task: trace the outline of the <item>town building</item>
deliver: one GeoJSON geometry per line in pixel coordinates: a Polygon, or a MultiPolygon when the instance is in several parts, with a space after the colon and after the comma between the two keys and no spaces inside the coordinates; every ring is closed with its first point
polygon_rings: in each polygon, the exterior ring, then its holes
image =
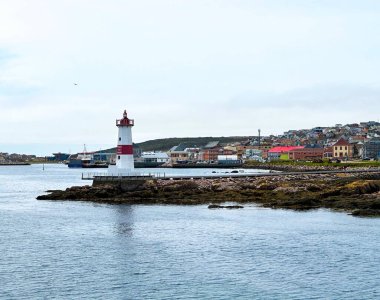
{"type": "Polygon", "coordinates": [[[163,152],[143,152],[141,156],[141,158],[144,162],[151,163],[149,162],[156,163],[168,163],[170,159],[167,153],[163,152]]]}
{"type": "Polygon", "coordinates": [[[212,149],[207,149],[201,150],[200,155],[200,160],[207,161],[217,161],[219,155],[233,155],[234,153],[234,151],[226,149],[220,148],[214,148],[212,149]]]}
{"type": "Polygon", "coordinates": [[[184,151],[177,151],[173,150],[175,151],[169,151],[168,154],[170,158],[170,162],[173,164],[177,163],[181,161],[188,161],[190,157],[190,152],[184,151]]]}
{"type": "Polygon", "coordinates": [[[318,160],[323,158],[324,151],[323,147],[317,144],[309,144],[311,145],[307,145],[303,148],[295,149],[289,151],[289,159],[292,160],[303,160],[301,161],[310,160],[318,160]]]}
{"type": "Polygon", "coordinates": [[[363,158],[378,159],[380,158],[380,138],[374,138],[364,143],[363,150],[363,158]]]}
{"type": "Polygon", "coordinates": [[[331,146],[326,147],[324,148],[323,157],[326,158],[332,158],[333,156],[333,147],[331,146]]]}
{"type": "Polygon", "coordinates": [[[285,159],[289,159],[289,151],[291,151],[297,149],[302,149],[305,147],[301,146],[278,146],[273,148],[268,151],[268,159],[273,160],[285,159]]]}
{"type": "Polygon", "coordinates": [[[353,145],[351,145],[348,141],[343,138],[340,138],[333,146],[333,157],[335,158],[339,158],[343,159],[344,158],[349,159],[347,158],[352,158],[353,154],[353,145]]]}
{"type": "Polygon", "coordinates": [[[229,165],[233,165],[238,164],[242,162],[238,157],[237,155],[218,155],[217,159],[218,163],[224,165],[228,166],[229,165]]]}

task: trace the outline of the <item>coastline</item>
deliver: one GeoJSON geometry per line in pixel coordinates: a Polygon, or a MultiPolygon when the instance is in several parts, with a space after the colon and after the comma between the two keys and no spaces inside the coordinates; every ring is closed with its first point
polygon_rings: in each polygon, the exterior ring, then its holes
{"type": "Polygon", "coordinates": [[[299,210],[306,210],[324,208],[346,212],[356,216],[380,216],[380,172],[364,172],[352,173],[314,174],[302,173],[278,176],[210,178],[193,180],[177,180],[145,179],[126,182],[98,182],[90,186],[72,187],[63,191],[59,190],[49,191],[49,194],[38,196],[37,200],[51,200],[84,201],[115,204],[161,204],[184,205],[198,205],[202,204],[215,205],[234,202],[240,206],[245,203],[253,203],[266,207],[299,210]]]}
{"type": "Polygon", "coordinates": [[[314,163],[296,162],[286,161],[288,162],[275,163],[277,162],[267,163],[257,163],[251,162],[243,164],[243,168],[248,169],[253,169],[272,170],[286,172],[297,172],[320,171],[338,171],[363,170],[363,171],[375,169],[375,170],[380,168],[380,164],[376,163],[314,163]]]}
{"type": "Polygon", "coordinates": [[[31,163],[21,162],[19,163],[0,163],[0,166],[22,166],[31,165],[31,163]]]}

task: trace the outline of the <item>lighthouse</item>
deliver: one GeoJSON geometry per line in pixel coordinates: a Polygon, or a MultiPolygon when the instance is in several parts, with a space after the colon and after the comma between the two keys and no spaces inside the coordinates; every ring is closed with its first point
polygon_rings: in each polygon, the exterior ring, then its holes
{"type": "Polygon", "coordinates": [[[134,120],[129,118],[128,117],[126,110],[124,110],[123,117],[122,119],[116,119],[116,125],[118,128],[118,141],[116,155],[116,166],[109,166],[108,173],[114,175],[133,175],[134,169],[133,147],[132,142],[132,128],[134,125],[134,120]]]}

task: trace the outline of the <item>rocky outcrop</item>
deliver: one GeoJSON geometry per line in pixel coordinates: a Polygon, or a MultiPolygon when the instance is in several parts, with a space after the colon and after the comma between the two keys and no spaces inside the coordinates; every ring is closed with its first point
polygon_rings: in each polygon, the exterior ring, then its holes
{"type": "Polygon", "coordinates": [[[93,186],[72,187],[62,191],[53,191],[49,194],[38,196],[38,200],[60,200],[87,201],[111,203],[148,204],[172,204],[185,205],[208,204],[210,208],[229,208],[220,204],[227,202],[236,202],[238,207],[231,206],[230,208],[239,208],[242,203],[257,203],[265,207],[301,210],[315,209],[321,207],[349,212],[356,216],[380,216],[380,174],[376,173],[334,174],[299,174],[293,175],[258,177],[244,177],[189,180],[146,180],[138,184],[134,189],[130,188],[134,184],[128,185],[127,189],[122,185],[115,183],[97,184],[93,186]]]}
{"type": "Polygon", "coordinates": [[[322,164],[318,163],[314,164],[300,164],[296,162],[292,163],[292,161],[286,161],[288,162],[280,163],[276,162],[270,163],[249,162],[244,164],[242,168],[251,169],[259,169],[276,171],[289,172],[297,172],[320,171],[331,171],[342,170],[346,171],[355,170],[362,170],[364,171],[370,169],[376,169],[380,166],[371,166],[365,165],[361,166],[360,163],[356,163],[322,164]]]}
{"type": "Polygon", "coordinates": [[[212,204],[207,207],[210,209],[219,209],[223,208],[230,209],[240,209],[245,207],[238,205],[229,205],[225,206],[221,205],[212,204]]]}

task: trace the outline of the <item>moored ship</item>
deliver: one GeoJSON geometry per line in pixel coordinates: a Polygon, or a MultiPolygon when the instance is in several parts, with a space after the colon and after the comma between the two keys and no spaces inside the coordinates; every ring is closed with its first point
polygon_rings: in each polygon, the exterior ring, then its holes
{"type": "Polygon", "coordinates": [[[161,152],[143,152],[141,156],[141,157],[135,159],[134,162],[134,167],[137,168],[155,168],[163,166],[163,165],[169,161],[169,157],[167,153],[161,152]]]}
{"type": "Polygon", "coordinates": [[[106,168],[108,167],[108,163],[100,161],[94,161],[94,157],[92,153],[87,152],[86,147],[84,144],[84,149],[83,153],[79,153],[75,155],[70,156],[67,164],[69,168],[106,168]]]}

